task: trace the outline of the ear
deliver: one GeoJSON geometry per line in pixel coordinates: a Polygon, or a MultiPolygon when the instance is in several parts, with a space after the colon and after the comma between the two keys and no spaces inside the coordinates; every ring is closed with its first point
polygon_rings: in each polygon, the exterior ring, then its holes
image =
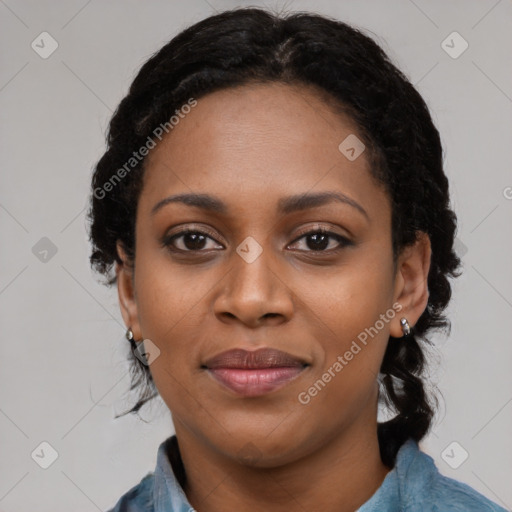
{"type": "Polygon", "coordinates": [[[119,240],[116,244],[117,251],[122,263],[116,262],[115,268],[117,279],[117,285],[119,301],[122,316],[126,326],[131,328],[135,340],[141,340],[142,336],[139,322],[134,283],[134,272],[133,267],[128,264],[128,258],[119,240]]]}
{"type": "Polygon", "coordinates": [[[395,302],[398,302],[402,308],[391,324],[390,335],[399,338],[403,336],[402,329],[400,323],[400,318],[406,318],[412,328],[427,307],[429,294],[428,287],[428,275],[430,267],[431,255],[431,248],[430,239],[427,234],[423,232],[419,232],[416,242],[412,245],[405,248],[398,258],[397,265],[397,271],[395,279],[395,302]]]}

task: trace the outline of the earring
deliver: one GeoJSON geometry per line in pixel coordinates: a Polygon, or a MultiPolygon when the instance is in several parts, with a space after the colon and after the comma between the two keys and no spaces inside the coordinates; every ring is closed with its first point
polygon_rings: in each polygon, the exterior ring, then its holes
{"type": "Polygon", "coordinates": [[[402,330],[404,337],[409,336],[411,333],[411,328],[406,318],[401,318],[400,322],[402,329],[402,330]]]}
{"type": "Polygon", "coordinates": [[[131,343],[135,342],[134,336],[130,326],[128,328],[125,335],[126,339],[131,343]]]}

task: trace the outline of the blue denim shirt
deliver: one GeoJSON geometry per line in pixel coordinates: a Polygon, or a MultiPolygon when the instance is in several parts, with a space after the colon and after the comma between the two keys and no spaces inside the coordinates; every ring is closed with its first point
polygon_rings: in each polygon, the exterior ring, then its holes
{"type": "MultiPolygon", "coordinates": [[[[410,438],[398,451],[395,466],[386,476],[381,485],[369,500],[360,507],[357,512],[508,512],[465,484],[440,474],[432,458],[420,450],[418,444],[410,438]]],[[[167,452],[176,456],[176,436],[171,436],[159,445],[155,471],[149,473],[136,485],[120,498],[115,506],[107,512],[191,512],[195,510],[190,504],[174,473],[167,452]]]]}

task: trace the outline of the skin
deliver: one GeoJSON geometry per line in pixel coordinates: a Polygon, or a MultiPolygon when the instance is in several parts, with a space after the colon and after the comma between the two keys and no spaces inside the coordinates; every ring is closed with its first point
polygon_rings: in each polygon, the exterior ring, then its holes
{"type": "Polygon", "coordinates": [[[122,263],[116,266],[120,304],[124,320],[137,340],[150,339],[161,351],[149,368],[159,392],[171,412],[187,476],[185,494],[198,512],[234,510],[277,511],[301,510],[352,511],[370,499],[390,470],[380,459],[377,435],[377,377],[389,336],[402,337],[400,318],[405,316],[413,327],[428,303],[427,279],[431,252],[429,238],[421,233],[416,244],[405,249],[394,265],[391,242],[391,209],[388,194],[370,174],[365,152],[352,162],[337,149],[341,141],[358,130],[350,118],[331,111],[318,91],[306,86],[259,84],[215,92],[199,99],[197,105],[147,157],[144,181],[137,212],[135,271],[118,243],[122,263]],[[304,359],[311,365],[286,386],[260,397],[239,397],[211,378],[201,365],[210,357],[236,347],[251,349],[270,346],[304,359]],[[307,405],[298,402],[298,394],[307,390],[349,349],[356,337],[396,304],[402,308],[307,405]],[[342,193],[364,208],[366,215],[347,203],[334,202],[287,214],[276,214],[278,201],[285,196],[324,191],[342,193]],[[193,192],[211,194],[227,204],[227,214],[210,212],[180,203],[169,203],[152,216],[151,209],[169,195],[193,192]],[[160,241],[165,235],[178,233],[178,227],[208,232],[202,246],[181,237],[164,247],[160,241]],[[321,249],[305,234],[320,226],[351,241],[345,245],[332,236],[321,249]],[[235,250],[248,236],[256,240],[263,252],[249,264],[235,250]]]}

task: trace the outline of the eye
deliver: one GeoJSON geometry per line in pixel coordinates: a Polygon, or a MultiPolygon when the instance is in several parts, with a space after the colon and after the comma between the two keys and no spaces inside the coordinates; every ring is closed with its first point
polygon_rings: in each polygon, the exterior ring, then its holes
{"type": "MultiPolygon", "coordinates": [[[[207,232],[205,232],[198,230],[183,230],[177,233],[171,235],[165,236],[162,241],[162,245],[169,248],[171,250],[177,252],[197,252],[195,251],[203,252],[210,249],[215,249],[216,247],[205,247],[207,244],[207,240],[215,241],[207,232]],[[181,245],[181,247],[177,247],[177,245],[181,245]]],[[[223,249],[223,246],[219,247],[223,249]]]]}
{"type": "Polygon", "coordinates": [[[305,239],[306,241],[306,246],[311,250],[306,250],[306,252],[336,252],[346,246],[352,245],[352,242],[345,237],[336,233],[321,228],[317,228],[303,234],[292,243],[295,243],[300,240],[305,239]],[[333,239],[338,243],[338,247],[331,248],[328,250],[324,250],[329,247],[331,240],[333,239]]]}
{"type": "MultiPolygon", "coordinates": [[[[204,252],[211,250],[223,249],[224,247],[216,242],[212,235],[206,231],[187,229],[164,237],[161,245],[174,252],[204,252]],[[208,241],[215,242],[208,248],[208,241]]],[[[352,245],[351,241],[345,237],[336,233],[321,228],[317,228],[302,234],[299,238],[295,239],[292,245],[304,239],[306,242],[307,249],[298,249],[305,252],[329,253],[338,251],[347,246],[352,245]],[[334,248],[330,247],[334,239],[337,244],[334,248]]]]}

